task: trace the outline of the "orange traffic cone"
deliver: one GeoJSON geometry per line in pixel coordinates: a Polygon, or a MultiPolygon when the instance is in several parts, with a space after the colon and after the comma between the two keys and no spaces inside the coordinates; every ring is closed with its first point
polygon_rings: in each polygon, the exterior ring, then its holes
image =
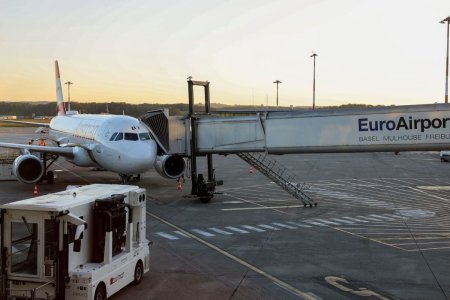
{"type": "Polygon", "coordinates": [[[37,184],[36,186],[35,184],[33,192],[33,196],[38,196],[39,192],[37,184]]]}
{"type": "Polygon", "coordinates": [[[177,189],[180,193],[182,189],[181,183],[181,181],[179,178],[178,180],[177,189]]]}
{"type": "Polygon", "coordinates": [[[249,174],[253,174],[253,168],[251,165],[249,168],[249,174]]]}

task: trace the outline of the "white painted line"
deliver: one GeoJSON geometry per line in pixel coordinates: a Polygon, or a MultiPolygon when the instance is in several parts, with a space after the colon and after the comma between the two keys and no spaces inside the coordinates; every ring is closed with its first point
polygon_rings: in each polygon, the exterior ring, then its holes
{"type": "Polygon", "coordinates": [[[222,204],[236,204],[245,203],[243,201],[223,201],[222,204]]]}
{"type": "Polygon", "coordinates": [[[191,231],[207,237],[214,237],[215,235],[211,233],[201,230],[197,229],[192,229],[191,231]]]}
{"type": "Polygon", "coordinates": [[[217,228],[207,228],[210,230],[220,234],[227,235],[231,235],[233,234],[227,231],[222,230],[217,228]]]}
{"type": "Polygon", "coordinates": [[[372,217],[384,219],[392,221],[395,220],[395,219],[380,215],[372,214],[370,215],[368,215],[372,217]]]}
{"type": "Polygon", "coordinates": [[[359,222],[368,223],[368,221],[364,220],[362,220],[350,217],[340,217],[343,219],[347,219],[352,221],[359,222]]]}
{"type": "Polygon", "coordinates": [[[228,227],[224,227],[226,228],[233,231],[240,233],[249,233],[249,232],[232,226],[226,226],[228,227]]]}
{"type": "Polygon", "coordinates": [[[318,218],[313,219],[322,223],[333,225],[341,225],[335,222],[330,221],[318,218]]]}
{"type": "Polygon", "coordinates": [[[242,225],[243,228],[251,230],[258,232],[265,232],[265,230],[252,226],[246,225],[242,225]]]}
{"type": "Polygon", "coordinates": [[[156,234],[167,239],[172,240],[178,240],[179,238],[175,236],[162,232],[159,232],[156,234]]]}
{"type": "Polygon", "coordinates": [[[185,233],[185,234],[189,235],[194,239],[205,246],[229,258],[243,266],[250,269],[255,272],[265,277],[280,287],[306,300],[315,300],[320,299],[309,293],[298,289],[281,280],[249,263],[214,245],[192,234],[169,222],[147,211],[146,214],[173,228],[174,229],[185,233]]]}
{"type": "Polygon", "coordinates": [[[290,229],[298,229],[298,227],[295,227],[293,226],[280,223],[279,223],[273,222],[275,223],[270,223],[272,224],[279,227],[282,227],[290,229]]]}
{"type": "Polygon", "coordinates": [[[310,224],[316,225],[319,226],[328,226],[326,225],[321,223],[315,222],[311,220],[304,220],[303,222],[310,224]]]}
{"type": "Polygon", "coordinates": [[[181,236],[187,238],[191,238],[189,236],[179,231],[175,231],[173,232],[181,236]]]}
{"type": "Polygon", "coordinates": [[[407,219],[406,217],[398,215],[392,214],[384,214],[382,215],[388,216],[399,219],[404,219],[402,220],[407,219]]]}
{"type": "Polygon", "coordinates": [[[350,221],[338,218],[331,218],[331,219],[336,221],[339,222],[346,224],[352,225],[350,224],[355,224],[355,223],[350,221]]]}
{"type": "Polygon", "coordinates": [[[274,206],[266,207],[268,206],[258,207],[239,208],[238,208],[220,209],[223,211],[231,211],[248,210],[253,210],[272,209],[278,209],[297,208],[302,208],[305,206],[301,205],[292,205],[290,206],[274,206]]]}
{"type": "Polygon", "coordinates": [[[261,224],[257,225],[257,226],[272,230],[277,230],[275,231],[281,230],[281,229],[268,225],[264,224],[261,224]]]}
{"type": "Polygon", "coordinates": [[[309,228],[313,227],[312,226],[296,222],[287,222],[287,223],[300,227],[309,228]]]}
{"type": "Polygon", "coordinates": [[[371,217],[361,216],[357,216],[357,218],[363,219],[371,221],[378,221],[376,222],[382,221],[386,221],[382,219],[379,219],[371,217]]]}

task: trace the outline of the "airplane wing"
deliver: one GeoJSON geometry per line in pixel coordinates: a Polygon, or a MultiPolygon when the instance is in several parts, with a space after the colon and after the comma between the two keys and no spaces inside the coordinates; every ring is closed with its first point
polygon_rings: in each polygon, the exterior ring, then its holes
{"type": "Polygon", "coordinates": [[[21,150],[35,152],[41,152],[45,153],[56,154],[63,157],[72,158],[74,157],[73,148],[71,147],[60,147],[50,146],[28,145],[24,144],[6,143],[0,143],[0,148],[20,149],[21,150]]]}
{"type": "Polygon", "coordinates": [[[45,123],[31,122],[26,121],[8,120],[0,119],[0,122],[13,123],[24,125],[26,125],[38,127],[47,127],[47,129],[50,125],[49,123],[45,123]]]}

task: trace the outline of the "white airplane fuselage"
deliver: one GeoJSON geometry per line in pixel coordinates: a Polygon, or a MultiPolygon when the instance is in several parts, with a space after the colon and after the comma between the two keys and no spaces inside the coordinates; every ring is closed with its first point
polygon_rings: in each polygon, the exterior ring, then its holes
{"type": "Polygon", "coordinates": [[[156,142],[149,137],[148,132],[138,119],[129,116],[119,115],[103,115],[81,114],[74,114],[72,115],[63,115],[54,117],[50,122],[49,133],[50,138],[58,142],[61,147],[73,147],[74,151],[74,158],[68,160],[78,166],[97,166],[116,173],[123,174],[138,174],[146,171],[153,167],[156,158],[157,148],[156,142]]]}

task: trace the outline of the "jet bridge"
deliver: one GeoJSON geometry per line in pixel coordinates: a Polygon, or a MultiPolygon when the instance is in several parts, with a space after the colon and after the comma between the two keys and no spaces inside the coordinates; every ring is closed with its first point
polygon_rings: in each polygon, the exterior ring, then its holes
{"type": "MultiPolygon", "coordinates": [[[[298,111],[294,110],[246,112],[245,116],[225,117],[221,114],[210,111],[209,82],[188,80],[189,96],[189,113],[186,117],[169,120],[164,130],[158,129],[160,132],[164,132],[165,142],[158,142],[167,153],[174,153],[191,158],[192,194],[207,202],[212,198],[217,182],[214,175],[212,154],[236,154],[272,180],[289,193],[310,206],[318,204],[308,196],[304,186],[296,184],[296,177],[267,154],[375,152],[436,151],[450,149],[450,105],[440,104],[383,107],[360,109],[298,111]],[[194,112],[194,85],[205,87],[205,112],[194,112]],[[203,174],[197,174],[197,156],[206,156],[208,165],[208,178],[204,179],[203,174]]],[[[162,124],[149,126],[157,129],[162,124]]]]}

